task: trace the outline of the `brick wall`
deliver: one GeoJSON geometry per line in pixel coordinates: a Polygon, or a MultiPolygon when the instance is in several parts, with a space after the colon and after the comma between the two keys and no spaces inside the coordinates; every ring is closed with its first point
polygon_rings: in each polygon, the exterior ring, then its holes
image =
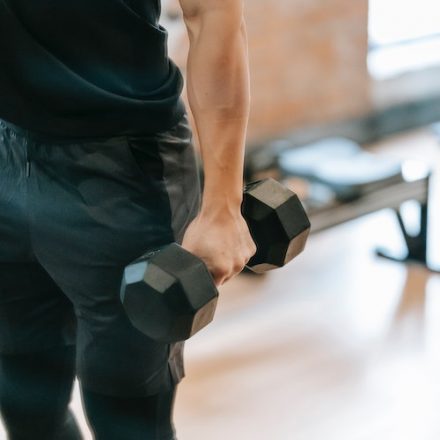
{"type": "MultiPolygon", "coordinates": [[[[368,10],[368,0],[246,0],[245,8],[248,31],[251,75],[252,109],[249,123],[248,138],[250,142],[278,136],[300,127],[342,120],[368,113],[371,107],[369,88],[370,83],[366,65],[368,10]]],[[[163,20],[170,33],[169,42],[170,55],[184,70],[188,44],[184,27],[179,19],[170,22],[168,16],[174,14],[179,15],[178,3],[174,0],[163,0],[163,20]]]]}

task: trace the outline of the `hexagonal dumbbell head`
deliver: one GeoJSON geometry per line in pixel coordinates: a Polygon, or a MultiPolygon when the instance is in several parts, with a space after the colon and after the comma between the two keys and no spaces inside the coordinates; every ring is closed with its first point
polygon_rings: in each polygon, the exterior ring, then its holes
{"type": "Polygon", "coordinates": [[[131,263],[125,268],[120,293],[122,302],[129,319],[136,328],[154,340],[165,342],[174,342],[187,339],[203,328],[212,321],[217,303],[218,293],[212,278],[204,262],[187,251],[177,244],[173,243],[159,250],[145,254],[131,263]]]}
{"type": "Polygon", "coordinates": [[[310,222],[298,197],[295,193],[273,179],[267,179],[251,183],[245,187],[242,211],[257,246],[257,252],[246,265],[250,270],[259,273],[283,266],[303,251],[310,229],[310,222]]]}

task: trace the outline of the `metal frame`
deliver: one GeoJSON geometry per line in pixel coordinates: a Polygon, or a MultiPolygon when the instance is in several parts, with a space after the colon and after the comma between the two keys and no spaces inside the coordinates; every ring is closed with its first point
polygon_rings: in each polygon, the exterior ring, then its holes
{"type": "Polygon", "coordinates": [[[384,209],[391,209],[395,212],[406,246],[407,253],[403,256],[392,255],[389,251],[382,249],[376,249],[376,255],[394,261],[404,263],[414,263],[422,265],[431,271],[440,273],[440,267],[435,267],[429,260],[428,256],[429,224],[429,213],[431,172],[427,169],[425,174],[420,175],[417,179],[403,179],[399,183],[384,187],[368,193],[351,202],[334,204],[326,208],[311,210],[309,215],[312,226],[311,232],[315,233],[360,217],[364,215],[384,209]],[[418,234],[414,235],[409,234],[401,212],[401,207],[403,203],[410,200],[414,200],[419,204],[420,214],[420,226],[418,234]]]}
{"type": "Polygon", "coordinates": [[[405,242],[407,251],[406,255],[401,257],[399,256],[393,255],[388,251],[381,249],[376,249],[376,254],[379,256],[393,261],[405,263],[413,263],[422,265],[430,271],[437,273],[440,273],[440,267],[434,267],[429,260],[428,252],[429,220],[429,203],[430,199],[429,195],[430,181],[430,175],[428,175],[426,181],[426,200],[419,202],[419,206],[420,214],[419,219],[420,225],[418,233],[414,235],[409,234],[403,218],[400,207],[394,210],[403,238],[405,242]]]}

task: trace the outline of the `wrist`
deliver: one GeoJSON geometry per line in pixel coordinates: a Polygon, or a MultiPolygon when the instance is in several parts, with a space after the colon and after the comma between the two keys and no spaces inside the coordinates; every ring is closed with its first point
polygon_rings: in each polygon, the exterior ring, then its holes
{"type": "Polygon", "coordinates": [[[226,196],[217,194],[216,196],[212,196],[204,194],[202,201],[200,213],[201,216],[210,218],[214,217],[218,217],[223,218],[227,216],[234,216],[241,215],[241,208],[243,196],[241,192],[240,194],[234,195],[229,194],[226,196]]]}

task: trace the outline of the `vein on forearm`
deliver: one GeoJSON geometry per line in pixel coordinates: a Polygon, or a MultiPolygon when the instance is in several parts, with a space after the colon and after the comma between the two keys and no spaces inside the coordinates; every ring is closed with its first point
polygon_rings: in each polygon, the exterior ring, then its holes
{"type": "Polygon", "coordinates": [[[247,37],[243,19],[239,22],[232,20],[225,10],[221,9],[208,14],[203,20],[187,24],[190,37],[190,50],[188,60],[188,75],[187,79],[188,97],[198,134],[205,171],[205,193],[215,192],[217,196],[223,192],[238,196],[241,191],[245,141],[250,104],[249,77],[247,54],[247,37]],[[222,187],[218,188],[221,180],[222,187]]]}

